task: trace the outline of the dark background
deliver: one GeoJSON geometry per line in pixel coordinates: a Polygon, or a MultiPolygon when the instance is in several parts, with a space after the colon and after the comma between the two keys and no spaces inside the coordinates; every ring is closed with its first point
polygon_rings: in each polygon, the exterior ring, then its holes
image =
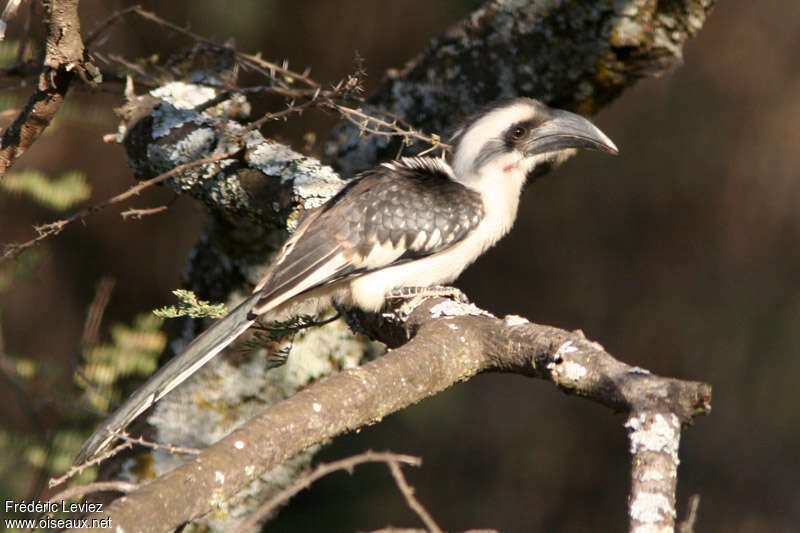
{"type": "MultiPolygon", "coordinates": [[[[697,38],[685,49],[685,65],[668,76],[642,81],[594,119],[622,150],[618,158],[585,152],[527,190],[514,232],[467,271],[457,283],[477,304],[499,315],[512,313],[567,329],[579,328],[619,358],[661,374],[710,382],[714,387],[713,413],[683,434],[679,480],[681,513],[690,494],[702,495],[697,532],[789,532],[800,524],[800,412],[796,393],[800,361],[800,4],[795,0],[774,1],[722,0],[697,38]]],[[[483,375],[357,433],[339,438],[318,456],[326,461],[371,448],[421,455],[423,468],[406,472],[420,499],[445,530],[490,527],[505,531],[625,531],[628,457],[622,417],[583,400],[565,396],[548,384],[508,375],[483,375]]],[[[41,264],[35,275],[0,294],[0,315],[5,353],[37,359],[55,382],[69,388],[86,311],[100,277],[110,275],[118,281],[105,320],[106,326],[171,302],[186,258],[202,228],[203,210],[182,198],[166,213],[123,223],[114,208],[94,215],[38,248],[41,264]]],[[[204,1],[139,3],[164,17],[220,42],[234,35],[238,49],[288,61],[324,83],[350,73],[356,50],[366,61],[369,88],[375,86],[386,68],[400,66],[474,5],[472,1],[204,1]]],[[[19,161],[14,169],[37,168],[54,176],[71,168],[86,171],[97,203],[134,183],[122,148],[100,140],[117,127],[112,108],[121,104],[118,84],[111,93],[73,92],[59,124],[19,161]]],[[[351,475],[335,474],[297,497],[268,527],[269,531],[351,531],[417,524],[383,466],[364,466],[351,475]]],[[[118,25],[99,49],[132,58],[171,53],[188,42],[138,19],[118,25]]],[[[62,216],[0,189],[0,243],[24,241],[33,235],[31,226],[62,216]]],[[[334,119],[313,114],[306,120],[273,126],[269,133],[302,148],[301,134],[314,130],[322,139],[334,119]]],[[[0,425],[14,430],[27,428],[20,395],[3,384],[0,425]]],[[[84,33],[128,1],[86,0],[80,3],[84,33]]],[[[16,472],[2,483],[28,499],[33,481],[16,472]]],[[[132,202],[135,207],[157,206],[172,195],[157,189],[132,202]]],[[[1,107],[20,106],[30,91],[0,91],[1,107]]],[[[61,389],[51,388],[42,394],[58,402],[61,389]]],[[[44,423],[58,425],[56,415],[44,423]]]]}

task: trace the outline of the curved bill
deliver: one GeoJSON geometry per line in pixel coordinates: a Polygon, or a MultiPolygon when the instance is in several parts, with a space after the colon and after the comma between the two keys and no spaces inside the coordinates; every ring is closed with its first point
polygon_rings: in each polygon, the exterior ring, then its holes
{"type": "Polygon", "coordinates": [[[577,149],[590,149],[602,151],[615,155],[619,152],[615,144],[598,128],[588,120],[577,114],[562,110],[552,109],[551,118],[536,128],[534,137],[526,145],[526,151],[529,155],[555,151],[572,148],[577,149]]]}

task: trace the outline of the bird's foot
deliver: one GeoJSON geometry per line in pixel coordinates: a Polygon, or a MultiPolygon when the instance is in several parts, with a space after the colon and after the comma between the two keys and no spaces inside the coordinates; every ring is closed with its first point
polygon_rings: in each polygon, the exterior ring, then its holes
{"type": "Polygon", "coordinates": [[[469,303],[469,299],[460,289],[450,286],[437,286],[419,287],[412,286],[408,287],[401,287],[393,289],[389,294],[388,298],[397,299],[411,299],[431,297],[443,297],[450,298],[459,303],[465,304],[469,303]]]}

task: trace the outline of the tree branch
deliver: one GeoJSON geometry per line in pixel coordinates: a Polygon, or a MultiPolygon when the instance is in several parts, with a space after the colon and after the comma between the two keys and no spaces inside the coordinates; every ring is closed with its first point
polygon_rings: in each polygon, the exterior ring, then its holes
{"type": "Polygon", "coordinates": [[[86,81],[98,81],[99,70],[85,58],[83,44],[80,34],[80,24],[78,13],[79,0],[52,0],[45,2],[47,11],[47,35],[45,45],[45,57],[36,90],[15,120],[3,133],[0,142],[0,179],[21,155],[38,139],[62,105],[71,82],[76,74],[86,81]]]}
{"type": "Polygon", "coordinates": [[[706,384],[660,377],[618,361],[579,332],[569,332],[548,326],[536,325],[518,317],[494,318],[474,307],[434,298],[417,307],[404,322],[385,325],[395,336],[401,331],[412,337],[408,342],[384,356],[353,369],[332,376],[271,407],[189,461],[112,503],[103,514],[117,527],[149,532],[167,531],[211,511],[265,473],[302,450],[382,418],[484,371],[513,372],[550,381],[565,392],[589,398],[618,411],[633,413],[666,413],[675,423],[671,430],[678,435],[682,424],[690,424],[695,417],[710,411],[711,388],[706,384]]]}
{"type": "Polygon", "coordinates": [[[632,532],[637,532],[674,530],[676,514],[675,493],[677,484],[678,450],[681,425],[678,418],[674,413],[664,410],[660,411],[654,406],[649,409],[632,412],[626,422],[632,458],[631,481],[631,490],[628,510],[632,532]]]}
{"type": "MultiPolygon", "coordinates": [[[[641,78],[659,75],[682,64],[682,47],[702,26],[715,0],[679,0],[667,2],[636,0],[621,2],[583,2],[530,0],[513,2],[488,1],[445,33],[433,39],[422,53],[401,69],[388,71],[380,87],[368,100],[372,107],[393,113],[423,131],[445,134],[452,131],[455,120],[473,112],[489,102],[518,95],[532,96],[550,105],[588,115],[596,112],[641,78]]],[[[337,169],[347,175],[370,167],[377,161],[394,158],[400,141],[378,137],[362,139],[357,125],[341,124],[334,132],[327,150],[337,169]]]]}
{"type": "MultiPolygon", "coordinates": [[[[421,458],[388,452],[377,452],[367,451],[367,452],[330,463],[317,466],[314,471],[298,477],[292,485],[280,491],[266,502],[251,516],[235,527],[240,533],[257,533],[259,529],[259,523],[272,513],[282,504],[301,491],[309,487],[318,480],[338,470],[345,470],[351,474],[355,466],[370,462],[379,462],[386,463],[390,468],[395,479],[405,481],[399,466],[400,463],[419,467],[422,463],[421,458]]],[[[398,481],[398,487],[404,490],[398,481]]]]}
{"type": "MultiPolygon", "coordinates": [[[[196,167],[206,166],[217,161],[234,157],[235,153],[223,153],[209,156],[177,166],[166,172],[148,180],[142,181],[120,194],[82,209],[66,218],[36,227],[37,236],[22,243],[11,243],[5,244],[0,252],[0,262],[16,257],[25,250],[32,247],[48,237],[59,234],[67,226],[109,206],[125,201],[138,194],[143,190],[196,167]]],[[[123,215],[131,212],[127,210],[123,215]]]]}

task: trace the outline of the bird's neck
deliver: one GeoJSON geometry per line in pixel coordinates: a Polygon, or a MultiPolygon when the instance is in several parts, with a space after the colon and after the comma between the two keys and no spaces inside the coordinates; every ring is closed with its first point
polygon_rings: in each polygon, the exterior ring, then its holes
{"type": "Polygon", "coordinates": [[[521,193],[525,182],[528,169],[520,166],[517,159],[511,158],[499,158],[491,164],[483,166],[479,171],[465,177],[459,176],[463,184],[479,193],[484,204],[486,216],[487,236],[492,244],[508,233],[516,220],[521,193]]]}

